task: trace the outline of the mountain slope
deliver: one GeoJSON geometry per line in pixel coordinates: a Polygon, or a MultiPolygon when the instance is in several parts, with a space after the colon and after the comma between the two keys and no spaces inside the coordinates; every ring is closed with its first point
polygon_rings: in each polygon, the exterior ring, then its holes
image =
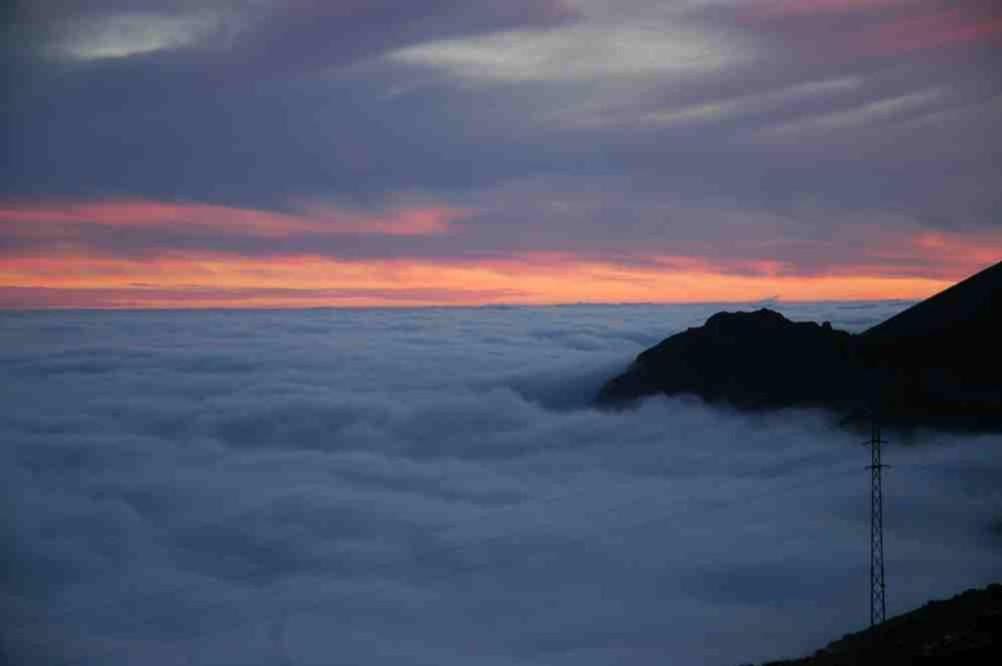
{"type": "Polygon", "coordinates": [[[982,590],[969,590],[946,601],[933,601],[918,609],[890,619],[876,627],[844,637],[809,657],[787,661],[771,662],[769,666],[839,666],[872,665],[892,666],[920,663],[951,663],[956,664],[1001,663],[1002,649],[1002,585],[994,584],[982,590]]]}
{"type": "Polygon", "coordinates": [[[711,402],[725,402],[741,408],[762,409],[814,405],[849,414],[876,410],[887,423],[903,426],[926,425],[953,429],[1002,430],[1002,263],[998,263],[856,336],[811,322],[793,322],[770,310],[715,314],[701,327],[690,328],[639,354],[627,371],[605,383],[595,401],[600,405],[623,405],[647,395],[695,394],[711,402]]]}
{"type": "Polygon", "coordinates": [[[1002,319],[1002,262],[999,262],[890,318],[860,334],[861,339],[873,344],[884,344],[916,339],[926,341],[962,333],[977,333],[987,328],[997,330],[1002,319]]]}

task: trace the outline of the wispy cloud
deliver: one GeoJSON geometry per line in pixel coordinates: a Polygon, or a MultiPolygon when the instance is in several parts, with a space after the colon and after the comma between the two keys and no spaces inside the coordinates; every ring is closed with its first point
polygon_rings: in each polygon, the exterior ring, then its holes
{"type": "Polygon", "coordinates": [[[81,61],[125,58],[184,48],[204,44],[210,37],[217,36],[224,19],[216,13],[203,11],[189,14],[171,15],[137,12],[82,17],[78,20],[60,25],[50,50],[55,55],[81,61]]]}
{"type": "Polygon", "coordinates": [[[750,4],[751,10],[766,16],[787,16],[810,15],[839,14],[871,11],[916,4],[916,0],[759,0],[750,4]]]}
{"type": "Polygon", "coordinates": [[[858,55],[892,57],[904,56],[912,52],[981,45],[1002,40],[1002,17],[997,3],[983,0],[960,0],[946,4],[928,0],[764,0],[747,4],[738,10],[755,22],[776,26],[780,34],[785,33],[806,48],[820,48],[830,57],[858,55]]]}
{"type": "Polygon", "coordinates": [[[1002,44],[1002,12],[994,14],[979,14],[966,11],[962,7],[916,14],[881,23],[861,31],[857,38],[861,50],[867,53],[887,55],[903,54],[915,51],[986,44],[1002,44]]]}
{"type": "Polygon", "coordinates": [[[586,196],[526,186],[483,194],[466,205],[396,205],[376,212],[303,205],[295,213],[134,200],[21,204],[0,207],[0,230],[4,238],[0,285],[6,289],[5,307],[49,306],[140,307],[278,307],[352,305],[411,305],[509,303],[748,301],[775,295],[797,300],[921,297],[1002,257],[1002,237],[997,232],[941,231],[905,214],[878,211],[860,212],[805,205],[782,211],[753,211],[709,202],[687,204],[647,192],[618,192],[607,182],[607,191],[586,196]],[[554,232],[573,228],[573,239],[554,232]]]}
{"type": "Polygon", "coordinates": [[[829,97],[859,89],[863,84],[863,78],[856,76],[846,76],[841,78],[801,83],[779,89],[671,109],[646,113],[637,118],[638,122],[666,126],[705,122],[711,122],[753,113],[760,113],[817,98],[829,97]]]}
{"type": "Polygon", "coordinates": [[[947,96],[947,89],[937,88],[894,97],[876,100],[856,107],[803,118],[759,130],[754,135],[760,138],[788,138],[802,135],[871,126],[878,123],[886,122],[911,113],[926,110],[947,96]]]}
{"type": "MultiPolygon", "coordinates": [[[[299,281],[284,262],[304,257],[369,267],[395,261],[429,268],[406,276],[420,284],[376,284],[373,288],[454,289],[462,279],[493,295],[519,282],[518,272],[505,273],[506,286],[472,273],[438,285],[433,272],[487,261],[525,265],[545,256],[603,299],[684,298],[657,276],[708,275],[705,297],[758,292],[711,276],[860,276],[960,278],[975,262],[941,258],[911,241],[926,231],[995,249],[999,189],[986,186],[994,175],[999,132],[998,3],[985,0],[852,1],[622,0],[550,0],[399,2],[395,0],[329,1],[41,0],[17,5],[0,73],[9,84],[0,163],[0,253],[5,263],[63,256],[121,261],[185,260],[177,271],[241,260],[299,281]],[[888,238],[905,250],[891,257],[888,238]]],[[[572,289],[537,267],[522,297],[536,301],[587,298],[586,288],[572,289]]],[[[316,289],[363,288],[350,282],[316,285],[316,289]]],[[[144,271],[122,263],[114,279],[144,271]]],[[[277,281],[233,286],[283,288],[277,281]]],[[[866,293],[892,294],[887,283],[866,293]]]]}
{"type": "Polygon", "coordinates": [[[127,3],[111,0],[57,2],[43,0],[19,10],[17,15],[26,28],[35,30],[42,52],[72,60],[99,61],[158,55],[165,61],[218,70],[298,72],[342,66],[401,46],[449,37],[484,34],[500,30],[553,25],[573,19],[577,13],[562,0],[512,0],[503,4],[449,0],[433,3],[408,3],[405,7],[391,0],[348,1],[302,0],[295,2],[226,0],[205,4],[179,0],[127,3]]]}
{"type": "Polygon", "coordinates": [[[472,81],[524,82],[529,81],[577,81],[610,77],[649,77],[661,74],[680,74],[713,71],[742,58],[741,46],[706,31],[680,25],[653,26],[623,22],[616,24],[592,23],[556,28],[545,31],[514,31],[476,39],[464,39],[427,43],[399,50],[389,55],[392,61],[435,67],[472,81]]]}
{"type": "Polygon", "coordinates": [[[174,203],[145,200],[114,199],[98,201],[33,202],[0,204],[0,224],[8,238],[27,239],[60,237],[65,243],[76,237],[83,240],[89,227],[111,227],[121,229],[159,230],[182,235],[189,233],[225,233],[235,238],[240,236],[278,238],[299,234],[322,235],[332,234],[418,236],[446,233],[453,222],[469,215],[469,211],[447,206],[403,206],[373,214],[319,203],[301,204],[296,212],[289,213],[197,203],[174,203]]]}

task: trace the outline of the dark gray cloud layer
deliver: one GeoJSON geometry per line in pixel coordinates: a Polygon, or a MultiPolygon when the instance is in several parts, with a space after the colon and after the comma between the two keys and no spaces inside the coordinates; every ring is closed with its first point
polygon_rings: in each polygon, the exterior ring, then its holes
{"type": "MultiPolygon", "coordinates": [[[[996,187],[1001,88],[997,77],[1002,20],[995,3],[849,3],[827,2],[811,13],[790,2],[624,2],[614,11],[594,0],[532,2],[511,3],[383,2],[218,3],[41,3],[14,14],[16,35],[3,53],[8,102],[1,111],[6,151],[0,167],[0,194],[9,199],[134,196],[276,209],[306,197],[375,205],[404,192],[489,208],[458,237],[320,248],[338,256],[460,255],[486,248],[505,254],[522,248],[636,254],[712,248],[729,258],[781,261],[795,270],[827,270],[816,258],[827,251],[836,265],[845,263],[852,248],[837,245],[774,252],[760,247],[774,229],[755,220],[777,214],[794,218],[792,237],[838,235],[846,220],[857,220],[865,230],[996,232],[1000,197],[996,187]],[[731,250],[721,224],[703,223],[721,209],[743,211],[754,242],[731,250]],[[553,193],[597,202],[602,219],[554,212],[553,193]],[[502,209],[491,207],[497,193],[533,182],[532,194],[502,209]],[[687,211],[666,229],[662,208],[687,211]]],[[[237,238],[208,239],[205,249],[254,253],[237,238]]]]}
{"type": "MultiPolygon", "coordinates": [[[[704,320],[712,306],[590,307],[462,310],[167,313],[6,313],[0,322],[0,446],[6,563],[0,589],[7,615],[0,637],[6,657],[20,664],[587,664],[738,663],[807,651],[866,622],[867,455],[853,434],[837,431],[823,414],[798,412],[749,417],[683,400],[652,400],[633,413],[599,413],[584,407],[600,381],[660,336],[704,320]]],[[[910,449],[892,436],[887,508],[890,612],[999,577],[999,440],[918,433],[910,449]]],[[[793,317],[826,319],[858,331],[902,304],[784,305],[793,317]]]]}

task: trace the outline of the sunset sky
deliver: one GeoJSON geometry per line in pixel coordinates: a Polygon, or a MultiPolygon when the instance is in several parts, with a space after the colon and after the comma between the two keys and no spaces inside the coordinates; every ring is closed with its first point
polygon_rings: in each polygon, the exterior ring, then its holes
{"type": "Polygon", "coordinates": [[[3,152],[0,177],[0,307],[308,307],[917,298],[1002,258],[1002,3],[993,0],[616,0],[34,0],[3,10],[3,152]]]}

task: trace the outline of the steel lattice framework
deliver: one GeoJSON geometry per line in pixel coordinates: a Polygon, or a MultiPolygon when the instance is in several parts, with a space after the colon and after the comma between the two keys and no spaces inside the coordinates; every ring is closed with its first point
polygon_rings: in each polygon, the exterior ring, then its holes
{"type": "Polygon", "coordinates": [[[884,549],[883,544],[883,508],[882,471],[886,466],[881,463],[881,445],[886,443],[881,437],[880,425],[874,417],[870,441],[865,443],[871,448],[871,463],[868,467],[871,471],[871,506],[870,543],[871,547],[870,566],[870,626],[882,623],[886,617],[884,549]]]}

